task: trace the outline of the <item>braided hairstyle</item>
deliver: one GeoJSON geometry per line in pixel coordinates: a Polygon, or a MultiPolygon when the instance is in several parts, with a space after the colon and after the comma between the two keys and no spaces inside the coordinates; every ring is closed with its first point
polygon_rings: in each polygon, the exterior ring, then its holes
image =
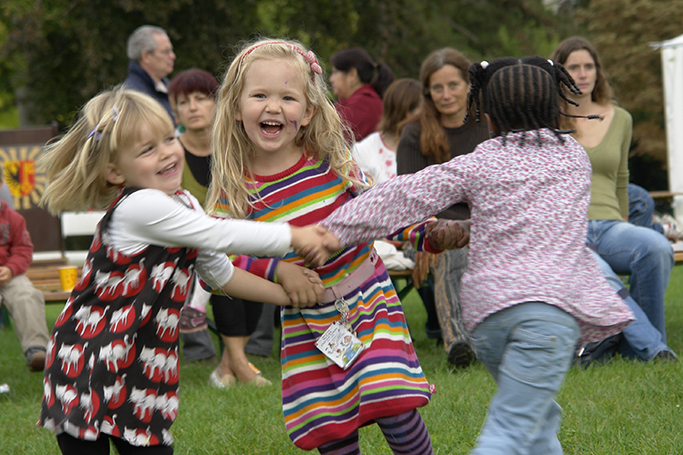
{"type": "Polygon", "coordinates": [[[503,137],[503,144],[508,133],[537,130],[538,145],[542,144],[540,129],[545,128],[551,129],[559,140],[563,141],[562,135],[571,132],[559,129],[559,119],[560,113],[558,95],[569,103],[576,104],[573,100],[567,99],[561,88],[564,84],[572,93],[579,94],[580,90],[563,66],[541,57],[534,56],[520,59],[509,57],[498,58],[490,63],[486,62],[472,64],[468,70],[471,86],[468,98],[468,109],[467,120],[473,104],[476,106],[476,120],[480,121],[480,108],[486,113],[503,137]]]}

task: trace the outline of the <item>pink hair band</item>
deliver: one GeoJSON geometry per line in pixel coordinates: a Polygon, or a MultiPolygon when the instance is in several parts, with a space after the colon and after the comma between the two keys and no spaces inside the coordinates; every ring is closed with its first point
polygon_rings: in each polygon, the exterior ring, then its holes
{"type": "Polygon", "coordinates": [[[322,74],[322,69],[313,51],[309,51],[305,53],[297,47],[283,42],[268,42],[264,43],[261,43],[254,46],[244,53],[241,59],[242,60],[257,48],[262,47],[267,45],[271,45],[280,44],[292,49],[304,57],[304,58],[309,64],[313,73],[318,74],[322,74]]]}

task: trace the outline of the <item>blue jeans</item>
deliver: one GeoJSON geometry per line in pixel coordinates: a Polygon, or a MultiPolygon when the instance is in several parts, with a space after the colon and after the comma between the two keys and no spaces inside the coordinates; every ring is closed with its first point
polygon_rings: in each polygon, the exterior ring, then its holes
{"type": "Polygon", "coordinates": [[[633,299],[630,295],[623,282],[614,272],[610,267],[599,255],[593,251],[594,256],[602,273],[609,284],[625,302],[634,314],[635,320],[622,331],[625,341],[619,348],[620,355],[626,358],[636,358],[647,361],[652,359],[655,355],[664,350],[671,351],[662,339],[662,335],[652,324],[644,312],[633,299]]]}
{"type": "Polygon", "coordinates": [[[666,344],[666,336],[664,306],[664,296],[674,263],[672,247],[666,238],[652,229],[634,225],[628,222],[612,220],[589,220],[588,227],[587,241],[596,246],[598,254],[603,258],[618,275],[631,275],[630,294],[643,310],[652,324],[662,335],[662,341],[666,344]]]}
{"type": "Polygon", "coordinates": [[[653,229],[663,235],[663,229],[661,223],[653,223],[653,217],[655,206],[654,201],[647,190],[635,184],[628,183],[629,212],[628,221],[633,224],[653,229]]]}
{"type": "Polygon", "coordinates": [[[471,455],[562,455],[562,448],[557,436],[561,419],[561,408],[554,400],[574,357],[574,348],[580,334],[578,324],[572,316],[557,307],[539,302],[531,302],[515,305],[490,316],[477,326],[471,336],[478,358],[492,375],[499,389],[492,399],[483,428],[471,455]]]}

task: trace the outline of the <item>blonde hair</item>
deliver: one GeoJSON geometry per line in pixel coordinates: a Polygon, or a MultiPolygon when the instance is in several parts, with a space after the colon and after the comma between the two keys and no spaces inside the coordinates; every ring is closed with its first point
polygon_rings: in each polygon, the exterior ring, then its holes
{"type": "Polygon", "coordinates": [[[299,130],[295,138],[295,144],[317,159],[329,161],[331,167],[340,177],[362,186],[356,175],[355,165],[350,158],[349,147],[344,138],[345,129],[336,110],[327,97],[327,88],[323,74],[313,71],[314,66],[319,69],[317,62],[310,62],[314,57],[300,42],[292,40],[261,39],[243,46],[232,62],[224,78],[218,94],[216,115],[212,137],[212,179],[206,205],[208,211],[213,212],[221,197],[227,198],[232,217],[245,218],[250,207],[254,205],[244,179],[252,176],[251,164],[254,154],[253,146],[241,121],[236,119],[245,82],[245,76],[254,61],[261,59],[268,60],[286,60],[301,76],[304,83],[304,95],[308,106],[313,106],[316,110],[309,124],[299,130]]]}
{"type": "Polygon", "coordinates": [[[162,106],[149,96],[139,92],[125,89],[120,85],[113,89],[102,92],[89,101],[81,110],[77,121],[61,139],[47,146],[43,164],[46,169],[48,185],[41,198],[41,205],[46,205],[51,214],[58,214],[63,211],[70,210],[106,209],[115,198],[120,186],[109,183],[105,176],[109,164],[115,163],[120,149],[132,146],[140,140],[142,130],[146,127],[159,134],[173,134],[173,126],[168,115],[162,106]]]}

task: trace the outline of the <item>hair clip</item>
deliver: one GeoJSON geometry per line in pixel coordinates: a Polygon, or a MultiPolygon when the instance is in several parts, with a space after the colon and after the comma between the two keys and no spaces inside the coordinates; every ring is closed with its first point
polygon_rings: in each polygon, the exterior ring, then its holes
{"type": "Polygon", "coordinates": [[[489,66],[489,62],[485,61],[482,61],[480,64],[480,66],[484,69],[485,69],[489,66]]]}
{"type": "Polygon", "coordinates": [[[98,131],[99,125],[100,124],[97,124],[87,137],[88,140],[94,136],[95,137],[95,141],[98,142],[101,138],[102,132],[98,131]]]}
{"type": "Polygon", "coordinates": [[[322,69],[318,62],[318,61],[314,53],[310,50],[306,53],[305,54],[301,52],[298,48],[294,47],[295,50],[303,55],[310,65],[313,72],[317,74],[322,74],[322,69]]]}
{"type": "Polygon", "coordinates": [[[547,60],[550,65],[553,66],[554,66],[554,62],[550,59],[547,60]]]}
{"type": "Polygon", "coordinates": [[[113,121],[116,122],[120,113],[120,112],[117,106],[115,105],[113,105],[111,109],[113,121]]]}

